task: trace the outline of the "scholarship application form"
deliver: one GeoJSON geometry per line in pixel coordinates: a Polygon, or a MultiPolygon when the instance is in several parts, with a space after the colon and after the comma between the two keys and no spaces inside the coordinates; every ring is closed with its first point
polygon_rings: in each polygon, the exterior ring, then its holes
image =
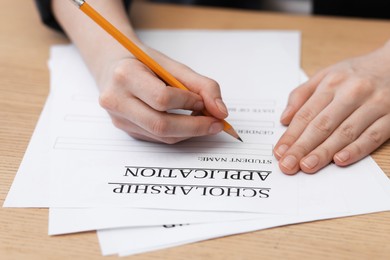
{"type": "MultiPolygon", "coordinates": [[[[283,128],[278,124],[278,116],[283,108],[288,91],[298,84],[300,67],[289,60],[281,45],[273,43],[255,32],[232,36],[227,32],[203,34],[188,31],[174,37],[167,35],[159,40],[151,39],[150,45],[155,44],[160,51],[219,82],[230,113],[228,120],[235,128],[245,143],[238,142],[224,133],[213,136],[192,139],[175,145],[157,144],[134,140],[125,133],[113,127],[107,114],[97,103],[97,91],[93,80],[76,52],[65,54],[52,73],[52,125],[51,182],[50,207],[91,207],[124,206],[128,207],[223,211],[272,212],[272,213],[291,212],[296,210],[297,185],[295,180],[279,172],[272,154],[273,145],[283,128]]],[[[149,36],[146,32],[143,39],[148,43],[149,36]]]]}

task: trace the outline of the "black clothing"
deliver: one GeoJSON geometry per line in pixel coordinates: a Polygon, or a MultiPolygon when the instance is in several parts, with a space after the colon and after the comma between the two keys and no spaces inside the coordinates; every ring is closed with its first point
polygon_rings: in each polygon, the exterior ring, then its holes
{"type": "MultiPolygon", "coordinates": [[[[348,0],[313,0],[313,13],[323,15],[349,16],[371,18],[375,18],[390,19],[390,0],[368,0],[364,1],[348,0]]],[[[219,6],[236,8],[255,9],[262,9],[262,1],[260,0],[255,1],[251,0],[232,0],[228,1],[222,0],[149,0],[154,2],[169,3],[192,4],[210,6],[219,6]]],[[[52,12],[51,5],[51,0],[35,0],[36,3],[41,16],[42,22],[48,26],[57,30],[62,30],[61,27],[56,20],[52,12]]],[[[127,8],[130,6],[131,0],[123,0],[127,8]]]]}
{"type": "Polygon", "coordinates": [[[313,5],[313,13],[315,14],[328,15],[343,16],[358,17],[369,18],[390,19],[390,0],[368,0],[364,1],[348,0],[314,0],[313,5]]]}
{"type": "MultiPolygon", "coordinates": [[[[53,14],[51,4],[51,0],[35,0],[37,6],[41,17],[42,22],[48,26],[54,29],[62,31],[61,27],[58,23],[53,14]]],[[[124,0],[126,7],[130,7],[131,0],[124,0]]]]}
{"type": "MultiPolygon", "coordinates": [[[[311,0],[313,4],[313,14],[341,16],[349,16],[369,18],[373,18],[390,19],[390,0],[368,0],[364,1],[348,0],[311,0]]],[[[192,4],[208,6],[217,6],[248,9],[263,9],[264,5],[261,0],[232,0],[228,1],[222,0],[151,0],[149,1],[164,3],[169,3],[192,4]]]]}

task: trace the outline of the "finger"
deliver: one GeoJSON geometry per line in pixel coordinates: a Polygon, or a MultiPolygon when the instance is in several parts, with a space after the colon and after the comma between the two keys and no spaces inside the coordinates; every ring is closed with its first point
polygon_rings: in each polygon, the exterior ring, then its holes
{"type": "Polygon", "coordinates": [[[220,119],[225,119],[228,115],[228,111],[227,107],[222,98],[219,84],[213,80],[195,73],[192,77],[188,77],[184,80],[187,82],[186,85],[191,91],[193,91],[201,96],[204,102],[206,110],[213,116],[220,119]]]}
{"type": "Polygon", "coordinates": [[[139,94],[140,99],[149,105],[154,109],[158,111],[166,111],[174,109],[181,109],[195,111],[200,111],[204,109],[204,103],[199,95],[196,94],[189,91],[184,90],[172,87],[159,87],[155,86],[154,89],[150,89],[151,93],[145,93],[139,94]]]}
{"type": "MultiPolygon", "coordinates": [[[[333,101],[320,112],[312,121],[308,123],[303,132],[295,142],[290,147],[280,160],[280,167],[282,171],[288,174],[295,174],[300,168],[299,161],[317,147],[332,134],[335,129],[359,107],[362,101],[358,99],[351,101],[346,97],[336,97],[333,101]]],[[[345,83],[349,85],[354,83],[345,83]]],[[[361,99],[365,99],[364,95],[361,99]]]]}
{"type": "Polygon", "coordinates": [[[334,155],[348,145],[354,142],[361,134],[365,130],[377,120],[383,116],[383,112],[374,104],[369,104],[359,108],[348,117],[332,134],[332,135],[300,161],[300,166],[301,170],[307,173],[314,173],[329,164],[333,159],[334,155]]]}
{"type": "Polygon", "coordinates": [[[127,99],[118,104],[116,112],[154,136],[163,137],[183,137],[187,138],[197,136],[201,136],[219,133],[219,132],[223,130],[223,123],[219,120],[212,117],[196,116],[172,114],[157,111],[151,108],[140,100],[134,98],[132,99],[127,99]]]}
{"type": "Polygon", "coordinates": [[[153,74],[153,73],[146,71],[137,75],[137,79],[134,79],[128,84],[131,89],[132,95],[138,98],[147,104],[154,109],[158,111],[165,111],[173,109],[181,109],[199,111],[204,109],[204,104],[201,96],[193,92],[180,89],[173,87],[167,87],[165,83],[158,78],[153,74]]]}
{"type": "Polygon", "coordinates": [[[328,70],[323,70],[304,83],[299,86],[292,91],[289,96],[287,105],[281,116],[281,123],[285,125],[289,125],[293,117],[296,113],[304,104],[308,100],[315,90],[326,74],[328,70]]]}
{"type": "Polygon", "coordinates": [[[188,139],[188,138],[166,137],[161,137],[153,135],[147,132],[142,128],[134,124],[130,121],[122,117],[115,115],[111,115],[112,121],[114,125],[115,126],[120,129],[124,131],[132,137],[136,139],[151,142],[161,143],[172,144],[188,139]]]}
{"type": "MultiPolygon", "coordinates": [[[[310,98],[294,116],[288,128],[276,145],[274,149],[274,153],[277,159],[280,159],[303,132],[315,117],[334,99],[335,88],[345,90],[337,92],[336,104],[344,104],[340,108],[344,115],[347,111],[351,112],[360,104],[362,104],[362,101],[368,97],[363,93],[368,91],[363,85],[359,85],[356,81],[348,80],[348,74],[335,71],[337,72],[329,73],[323,79],[316,89],[315,93],[310,98]]],[[[329,119],[323,116],[318,123],[313,125],[320,127],[329,119]]],[[[336,110],[333,115],[341,115],[336,110]]]]}
{"type": "Polygon", "coordinates": [[[358,161],[368,155],[376,149],[390,138],[390,114],[388,114],[380,118],[373,124],[362,133],[357,140],[346,147],[339,152],[334,156],[334,160],[337,165],[342,166],[346,166],[358,161]]]}
{"type": "Polygon", "coordinates": [[[332,101],[333,97],[333,93],[318,92],[320,93],[313,94],[309,99],[303,106],[295,115],[286,131],[279,140],[275,146],[274,151],[275,156],[279,160],[286,152],[298,139],[301,135],[305,129],[320,112],[332,101]]]}
{"type": "Polygon", "coordinates": [[[213,116],[220,119],[225,119],[228,115],[228,111],[226,106],[222,99],[220,88],[218,83],[211,79],[199,74],[188,67],[175,61],[160,53],[159,55],[156,55],[157,61],[182,83],[187,88],[191,91],[201,96],[205,106],[206,110],[213,116]]]}
{"type": "Polygon", "coordinates": [[[181,72],[175,71],[175,76],[191,91],[200,95],[204,103],[206,110],[213,116],[220,119],[225,119],[228,115],[228,110],[222,98],[219,84],[215,81],[211,79],[197,73],[186,66],[181,66],[181,72]]]}

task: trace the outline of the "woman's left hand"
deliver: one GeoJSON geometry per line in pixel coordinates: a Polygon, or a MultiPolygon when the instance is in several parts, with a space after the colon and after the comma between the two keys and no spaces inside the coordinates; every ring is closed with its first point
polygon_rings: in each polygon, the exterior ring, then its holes
{"type": "Polygon", "coordinates": [[[274,153],[279,162],[280,169],[287,174],[294,174],[301,170],[307,173],[314,173],[333,161],[340,166],[347,166],[367,156],[390,138],[390,40],[385,46],[369,54],[341,62],[317,73],[310,80],[293,90],[289,97],[288,104],[281,118],[281,122],[289,127],[275,146],[274,153]]]}

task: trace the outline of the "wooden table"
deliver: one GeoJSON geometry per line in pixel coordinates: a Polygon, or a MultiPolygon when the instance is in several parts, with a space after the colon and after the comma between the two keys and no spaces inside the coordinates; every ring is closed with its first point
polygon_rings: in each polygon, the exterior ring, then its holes
{"type": "MultiPolygon", "coordinates": [[[[41,25],[32,1],[11,1],[1,0],[0,17],[0,161],[0,204],[4,201],[29,141],[49,90],[49,73],[47,66],[50,45],[69,42],[64,36],[48,29],[41,25]]],[[[262,258],[295,259],[306,257],[313,259],[390,259],[390,212],[381,213],[286,226],[213,240],[135,256],[134,259],[257,259],[262,258]]],[[[390,36],[390,21],[383,21],[296,16],[271,13],[183,7],[136,2],[133,6],[131,14],[136,28],[196,28],[219,29],[290,29],[302,31],[303,43],[302,48],[303,54],[302,66],[309,75],[321,68],[348,57],[368,52],[382,45],[390,36]]],[[[102,258],[95,232],[73,235],[51,237],[47,236],[48,214],[47,209],[0,209],[0,259],[93,259],[102,258]]],[[[382,169],[390,176],[390,142],[386,143],[372,155],[382,169]]]]}

